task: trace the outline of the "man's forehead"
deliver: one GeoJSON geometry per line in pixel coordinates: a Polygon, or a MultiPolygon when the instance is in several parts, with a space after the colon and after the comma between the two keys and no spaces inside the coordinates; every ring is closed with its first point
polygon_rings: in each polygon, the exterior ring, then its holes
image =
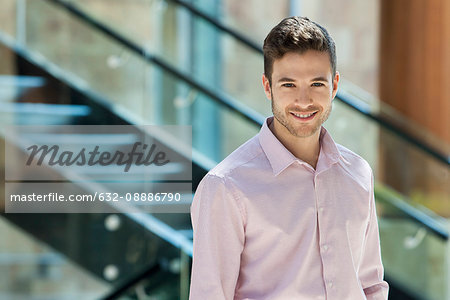
{"type": "Polygon", "coordinates": [[[303,80],[305,79],[313,81],[330,81],[332,78],[331,74],[331,70],[326,70],[323,72],[316,70],[313,72],[303,72],[299,68],[293,72],[278,70],[273,72],[272,76],[272,80],[276,82],[290,82],[298,80],[303,80]]]}
{"type": "Polygon", "coordinates": [[[331,65],[328,53],[311,50],[309,50],[303,53],[290,52],[285,54],[284,56],[274,61],[273,66],[272,79],[277,80],[284,78],[290,78],[294,79],[300,77],[317,78],[321,77],[331,79],[331,65]]]}

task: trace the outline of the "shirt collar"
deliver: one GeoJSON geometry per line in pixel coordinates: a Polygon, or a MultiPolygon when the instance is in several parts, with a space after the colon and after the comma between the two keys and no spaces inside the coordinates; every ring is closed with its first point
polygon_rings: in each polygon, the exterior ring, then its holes
{"type": "MultiPolygon", "coordinates": [[[[261,146],[269,161],[275,176],[279,174],[294,162],[296,162],[307,165],[307,163],[295,157],[274,135],[270,129],[269,126],[273,120],[273,117],[268,117],[264,122],[259,134],[259,141],[261,146]]],[[[320,138],[320,143],[321,147],[318,162],[316,168],[317,172],[321,168],[328,168],[332,164],[341,160],[345,161],[332,137],[324,127],[321,127],[320,138]]]]}

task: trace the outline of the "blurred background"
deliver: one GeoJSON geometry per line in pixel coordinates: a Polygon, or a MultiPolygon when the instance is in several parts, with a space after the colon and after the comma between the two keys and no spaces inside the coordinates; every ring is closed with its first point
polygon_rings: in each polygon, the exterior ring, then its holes
{"type": "MultiPolygon", "coordinates": [[[[450,150],[450,0],[287,0],[273,1],[263,0],[2,0],[0,14],[0,128],[1,207],[4,212],[5,161],[4,146],[17,143],[5,125],[192,125],[192,189],[184,193],[193,194],[198,183],[207,171],[241,144],[257,133],[265,117],[271,114],[269,101],[265,98],[261,83],[263,69],[262,42],[266,35],[282,18],[292,15],[306,16],[326,27],[337,43],[338,67],[342,80],[330,119],[324,124],[337,142],[355,151],[370,163],[375,173],[375,191],[385,277],[390,285],[390,299],[450,299],[450,248],[449,244],[450,192],[449,158],[450,150]]],[[[110,214],[0,214],[0,299],[188,299],[192,246],[192,231],[188,214],[128,214],[119,210],[110,214]]],[[[169,144],[174,150],[181,149],[183,141],[169,144]]]]}

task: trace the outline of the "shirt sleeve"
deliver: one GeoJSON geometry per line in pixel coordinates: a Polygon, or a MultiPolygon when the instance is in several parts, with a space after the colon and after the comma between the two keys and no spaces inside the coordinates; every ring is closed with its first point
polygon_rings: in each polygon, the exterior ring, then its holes
{"type": "Polygon", "coordinates": [[[367,299],[370,300],[384,300],[388,299],[389,284],[383,280],[384,270],[382,263],[380,245],[378,225],[374,195],[374,180],[372,175],[371,187],[370,212],[370,218],[366,232],[362,259],[359,271],[359,279],[367,299]]]}
{"type": "Polygon", "coordinates": [[[243,208],[233,193],[233,189],[225,183],[225,179],[217,176],[208,174],[201,182],[195,194],[191,208],[191,218],[193,229],[193,259],[191,275],[190,300],[202,300],[206,299],[225,300],[233,300],[240,268],[240,257],[243,250],[245,237],[243,208]]]}

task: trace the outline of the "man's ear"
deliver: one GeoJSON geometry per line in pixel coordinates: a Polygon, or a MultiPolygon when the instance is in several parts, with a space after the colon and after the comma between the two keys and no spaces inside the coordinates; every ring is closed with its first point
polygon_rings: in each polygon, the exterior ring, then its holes
{"type": "Polygon", "coordinates": [[[338,71],[336,71],[333,81],[332,92],[332,99],[333,101],[335,97],[338,90],[338,86],[340,78],[340,75],[338,71]]]}
{"type": "Polygon", "coordinates": [[[262,76],[262,82],[265,94],[268,99],[271,100],[271,86],[268,78],[267,78],[264,73],[262,76]]]}

